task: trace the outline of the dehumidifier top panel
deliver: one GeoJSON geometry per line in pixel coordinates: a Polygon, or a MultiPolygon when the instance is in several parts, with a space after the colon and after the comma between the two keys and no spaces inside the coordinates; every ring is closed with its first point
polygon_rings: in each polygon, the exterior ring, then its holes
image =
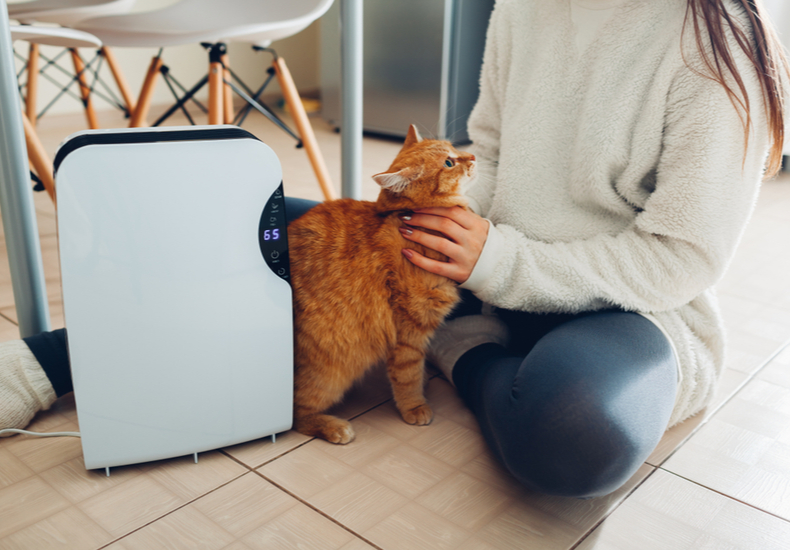
{"type": "Polygon", "coordinates": [[[65,141],[57,155],[58,222],[64,307],[76,401],[86,467],[90,469],[185,455],[254,439],[289,429],[292,416],[293,328],[281,166],[273,151],[250,134],[235,127],[192,127],[80,133],[65,141]]]}

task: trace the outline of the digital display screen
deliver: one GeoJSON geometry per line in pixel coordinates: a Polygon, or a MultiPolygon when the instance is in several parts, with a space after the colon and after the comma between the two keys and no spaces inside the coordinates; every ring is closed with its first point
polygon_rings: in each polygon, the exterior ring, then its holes
{"type": "Polygon", "coordinates": [[[264,241],[270,241],[270,240],[274,241],[279,240],[280,236],[280,231],[277,227],[276,229],[266,230],[263,233],[263,237],[264,241]]]}

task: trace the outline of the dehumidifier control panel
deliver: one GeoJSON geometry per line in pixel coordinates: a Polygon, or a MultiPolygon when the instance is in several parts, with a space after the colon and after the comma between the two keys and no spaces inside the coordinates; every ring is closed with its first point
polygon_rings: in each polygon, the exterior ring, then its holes
{"type": "Polygon", "coordinates": [[[279,187],[274,191],[267,203],[262,214],[259,226],[259,242],[262,255],[271,270],[278,276],[284,280],[290,282],[290,275],[286,224],[285,205],[282,182],[279,187]]]}

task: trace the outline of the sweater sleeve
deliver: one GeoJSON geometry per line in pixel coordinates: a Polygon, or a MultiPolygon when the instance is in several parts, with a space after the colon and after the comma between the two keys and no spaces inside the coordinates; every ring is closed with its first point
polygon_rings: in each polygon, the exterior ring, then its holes
{"type": "MultiPolygon", "coordinates": [[[[513,227],[502,224],[490,227],[490,232],[497,232],[495,265],[484,277],[473,275],[466,286],[484,301],[503,308],[533,311],[556,311],[575,312],[616,306],[635,311],[656,312],[680,307],[713,285],[721,278],[733,255],[756,200],[768,147],[768,139],[761,90],[753,71],[745,61],[740,66],[751,104],[751,128],[746,149],[743,121],[720,85],[685,68],[677,75],[669,91],[665,116],[662,153],[658,161],[655,189],[631,225],[617,234],[601,234],[589,239],[566,242],[541,242],[529,239],[513,227]]],[[[495,132],[482,132],[482,122],[477,121],[478,133],[487,139],[485,147],[493,147],[495,132]]]]}
{"type": "Polygon", "coordinates": [[[468,132],[473,145],[471,149],[477,160],[477,175],[465,191],[472,210],[482,216],[486,216],[491,206],[496,184],[500,142],[501,112],[500,96],[506,85],[500,70],[500,50],[509,51],[507,47],[501,48],[509,42],[509,28],[506,17],[502,13],[506,6],[504,2],[497,2],[491,16],[488,27],[482,68],[480,78],[480,88],[478,100],[470,115],[468,122],[468,132]]]}

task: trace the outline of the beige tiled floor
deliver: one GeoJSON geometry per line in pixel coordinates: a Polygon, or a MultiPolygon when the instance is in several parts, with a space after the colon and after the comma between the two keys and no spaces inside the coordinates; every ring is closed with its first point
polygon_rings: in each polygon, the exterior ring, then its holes
{"type": "MultiPolygon", "coordinates": [[[[334,548],[349,550],[459,549],[464,550],[517,549],[585,550],[790,549],[790,351],[780,351],[790,338],[790,292],[786,275],[790,269],[790,176],[765,184],[755,215],[732,267],[718,289],[731,340],[729,358],[715,403],[707,411],[669,431],[649,459],[623,488],[608,497],[585,501],[543,496],[525,491],[491,459],[474,420],[445,381],[435,376],[426,389],[437,416],[430,427],[412,427],[401,422],[392,404],[386,379],[377,371],[351,392],[337,414],[353,420],[358,439],[348,446],[336,446],[293,433],[202,454],[198,464],[188,457],[113,469],[110,477],[83,468],[79,439],[36,439],[20,436],[0,440],[0,549],[103,548],[122,550],[163,548],[248,550],[334,548]]],[[[291,195],[320,199],[320,194],[303,151],[294,149],[292,140],[259,117],[251,117],[246,127],[272,146],[283,162],[286,190],[291,195]]],[[[55,213],[46,196],[37,193],[36,202],[53,326],[62,326],[55,213]]],[[[0,246],[0,340],[19,336],[3,237],[0,246]]],[[[42,431],[78,429],[73,397],[67,396],[36,418],[31,429],[42,431]]],[[[365,139],[363,173],[368,175],[385,169],[399,147],[393,141],[365,139]]],[[[79,116],[42,119],[39,132],[51,153],[61,139],[84,124],[79,116]]],[[[318,119],[314,121],[331,174],[339,181],[339,136],[318,119]]],[[[375,184],[366,179],[363,192],[366,199],[375,197],[375,184]]],[[[122,122],[113,115],[105,115],[105,126],[122,122]]]]}

